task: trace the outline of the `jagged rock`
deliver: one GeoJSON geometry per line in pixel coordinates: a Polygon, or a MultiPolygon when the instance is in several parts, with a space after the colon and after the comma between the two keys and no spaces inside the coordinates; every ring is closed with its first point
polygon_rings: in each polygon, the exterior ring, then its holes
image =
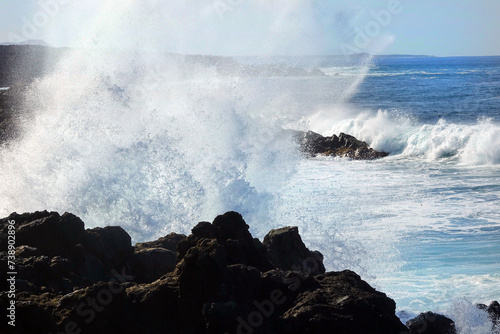
{"type": "MultiPolygon", "coordinates": [[[[21,214],[13,213],[9,217],[0,220],[0,232],[5,235],[8,231],[8,221],[14,220],[16,228],[17,264],[18,277],[27,281],[23,284],[30,287],[30,291],[40,292],[44,289],[56,293],[68,293],[76,289],[85,287],[113,277],[113,271],[118,271],[127,266],[129,260],[133,253],[130,236],[120,227],[108,227],[85,230],[83,222],[77,217],[68,213],[61,215],[55,212],[42,211],[29,214],[21,214]]],[[[7,249],[6,239],[0,237],[0,249],[7,249]]],[[[2,253],[0,262],[6,261],[6,254],[2,253]]],[[[2,279],[0,287],[6,285],[2,279]]]]}
{"type": "Polygon", "coordinates": [[[110,270],[114,269],[117,270],[126,266],[128,260],[134,252],[131,242],[131,238],[127,232],[118,226],[110,226],[102,228],[96,228],[86,231],[86,235],[83,244],[85,250],[100,260],[103,265],[110,270]]]}
{"type": "Polygon", "coordinates": [[[37,249],[37,248],[25,245],[21,245],[21,246],[16,247],[16,251],[15,254],[17,258],[22,257],[22,258],[26,258],[36,256],[40,256],[42,255],[39,249],[37,249]]]}
{"type": "Polygon", "coordinates": [[[371,160],[388,156],[388,153],[384,152],[379,152],[369,147],[367,143],[359,140],[352,136],[342,133],[338,136],[334,135],[330,137],[325,137],[312,131],[303,132],[301,131],[293,131],[293,135],[300,146],[302,152],[309,156],[325,155],[326,156],[336,156],[349,158],[355,160],[371,160]]]}
{"type": "Polygon", "coordinates": [[[173,252],[177,252],[177,246],[180,242],[186,238],[187,235],[174,233],[171,233],[166,236],[162,237],[155,241],[146,242],[142,243],[137,243],[135,246],[135,250],[138,251],[143,249],[158,248],[162,248],[173,252]]]}
{"type": "Polygon", "coordinates": [[[323,264],[323,255],[317,251],[313,252],[306,248],[299,234],[298,227],[285,227],[283,228],[271,230],[264,238],[263,244],[266,248],[268,258],[274,267],[285,270],[303,270],[314,275],[325,273],[325,268],[323,264]]]}
{"type": "Polygon", "coordinates": [[[384,294],[375,290],[352,271],[325,273],[327,274],[316,276],[317,286],[300,293],[293,307],[284,314],[282,318],[288,321],[285,333],[369,333],[373,334],[394,333],[401,333],[407,330],[405,326],[398,319],[393,316],[396,307],[395,302],[384,294]]]}
{"type": "Polygon", "coordinates": [[[178,244],[178,260],[182,259],[189,249],[206,239],[215,239],[227,249],[227,264],[242,264],[255,267],[263,272],[273,268],[266,256],[266,251],[261,242],[253,238],[248,230],[248,226],[244,221],[240,214],[235,212],[228,212],[223,215],[216,217],[213,223],[201,222],[192,229],[192,234],[178,244]]]}
{"type": "MultiPolygon", "coordinates": [[[[55,256],[59,255],[69,258],[71,255],[73,247],[77,244],[82,243],[85,237],[84,223],[77,217],[71,214],[67,213],[61,216],[57,213],[44,211],[35,213],[31,219],[27,220],[22,215],[12,214],[6,219],[16,221],[16,245],[20,246],[25,245],[37,248],[43,254],[47,256],[55,256]]],[[[3,233],[6,233],[5,219],[0,222],[3,233]]],[[[5,247],[0,240],[0,247],[5,250],[5,247]]]]}
{"type": "Polygon", "coordinates": [[[130,260],[130,266],[132,271],[132,275],[135,276],[135,282],[144,283],[152,282],[175,269],[177,263],[176,259],[177,253],[164,248],[142,248],[135,251],[130,260]]]}
{"type": "MultiPolygon", "coordinates": [[[[170,274],[152,283],[136,285],[127,288],[126,292],[130,307],[131,316],[139,329],[136,333],[179,333],[179,319],[181,318],[180,309],[180,301],[177,277],[170,274]]],[[[107,333],[115,333],[111,331],[107,333]]],[[[189,333],[185,330],[184,333],[189,333]]]]}
{"type": "MultiPolygon", "coordinates": [[[[21,302],[16,303],[16,316],[15,327],[10,326],[5,328],[0,327],[3,329],[2,333],[29,334],[37,334],[58,333],[54,319],[52,319],[51,310],[55,307],[55,303],[48,302],[57,296],[48,297],[48,295],[35,295],[33,294],[21,302]]],[[[7,299],[2,295],[0,293],[0,308],[5,309],[8,307],[6,303],[7,299]]],[[[22,293],[19,297],[23,299],[26,294],[22,293]]]]}
{"type": "MultiPolygon", "coordinates": [[[[348,334],[370,333],[399,334],[407,330],[395,315],[395,302],[371,287],[352,271],[345,271],[314,275],[324,271],[320,257],[318,268],[303,265],[307,258],[318,254],[307,249],[294,226],[270,231],[263,243],[252,237],[242,216],[234,211],[215,218],[214,223],[202,222],[195,226],[189,236],[170,235],[151,243],[143,243],[131,254],[128,234],[120,228],[103,228],[84,230],[80,225],[74,238],[56,248],[70,257],[52,253],[57,249],[41,245],[27,234],[24,241],[37,244],[37,249],[28,244],[20,253],[17,287],[18,320],[24,323],[15,329],[20,333],[76,332],[81,333],[181,333],[185,334],[256,333],[276,334],[281,333],[312,333],[319,334],[336,332],[348,334]],[[134,271],[118,273],[116,266],[123,263],[134,271]],[[176,243],[178,252],[177,256],[170,250],[176,243]],[[94,271],[99,273],[91,278],[94,271]],[[99,277],[101,282],[93,281],[99,277]]],[[[43,231],[47,226],[64,231],[78,221],[75,216],[43,212],[29,215],[16,215],[19,226],[34,231],[43,231]]],[[[0,293],[0,308],[6,309],[9,301],[6,293],[0,293]]],[[[5,322],[0,325],[1,330],[7,330],[5,322]]],[[[0,220],[1,228],[6,220],[0,220]]]]}
{"type": "Polygon", "coordinates": [[[425,312],[427,313],[422,313],[415,318],[408,321],[406,324],[409,329],[409,334],[455,334],[457,333],[454,322],[450,319],[442,315],[436,314],[432,312],[425,312]]]}

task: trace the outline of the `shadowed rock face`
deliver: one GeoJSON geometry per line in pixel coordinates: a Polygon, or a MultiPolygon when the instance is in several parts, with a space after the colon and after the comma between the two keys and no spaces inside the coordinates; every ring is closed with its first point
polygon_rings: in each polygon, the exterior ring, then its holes
{"type": "Polygon", "coordinates": [[[315,156],[319,155],[345,157],[355,160],[371,160],[385,157],[389,155],[389,153],[376,151],[369,147],[367,143],[359,140],[352,136],[342,133],[338,136],[334,135],[330,137],[325,137],[312,131],[303,132],[301,131],[293,131],[293,135],[300,146],[301,151],[308,156],[315,156]]]}
{"type": "MultiPolygon", "coordinates": [[[[42,211],[29,214],[12,214],[8,217],[0,220],[0,233],[5,236],[8,231],[8,221],[16,221],[16,240],[17,252],[16,264],[20,286],[27,287],[27,291],[34,293],[47,292],[61,294],[69,293],[76,289],[84,288],[100,281],[107,281],[113,277],[113,273],[128,265],[130,258],[134,252],[129,234],[120,227],[110,227],[90,229],[85,230],[83,222],[77,217],[68,213],[61,215],[55,212],[42,211]]],[[[7,250],[7,239],[0,238],[0,250],[7,250]]],[[[0,261],[7,263],[5,253],[1,253],[0,261]]],[[[5,281],[1,281],[0,286],[5,285],[5,281]]]]}
{"type": "Polygon", "coordinates": [[[414,319],[410,320],[406,323],[410,331],[410,334],[455,334],[457,333],[454,322],[450,319],[442,315],[436,314],[432,312],[425,312],[427,313],[422,313],[414,319]]]}
{"type": "MultiPolygon", "coordinates": [[[[212,223],[202,222],[196,225],[189,236],[171,234],[152,242],[142,243],[132,247],[127,233],[119,227],[108,227],[85,230],[83,222],[77,216],[44,211],[21,215],[15,214],[0,220],[0,231],[5,235],[10,220],[16,221],[17,251],[16,310],[17,320],[16,333],[240,333],[370,333],[399,334],[408,330],[395,315],[395,303],[384,294],[375,290],[352,271],[325,273],[321,253],[308,250],[303,243],[296,227],[286,227],[271,231],[262,243],[250,235],[248,226],[239,213],[230,212],[217,217],[212,223]]],[[[0,308],[6,309],[9,302],[7,292],[0,294],[0,308]]],[[[7,249],[6,238],[1,238],[0,245],[2,250],[7,249]]],[[[6,265],[7,253],[1,252],[0,261],[6,265]]],[[[3,321],[2,332],[10,330],[3,321]]],[[[1,276],[1,284],[5,285],[7,277],[1,276]]]]}
{"type": "Polygon", "coordinates": [[[323,258],[322,254],[316,251],[310,251],[303,243],[297,227],[285,227],[279,229],[271,230],[264,238],[263,245],[265,246],[268,258],[274,267],[285,270],[302,270],[314,275],[326,273],[323,264],[323,258]]]}

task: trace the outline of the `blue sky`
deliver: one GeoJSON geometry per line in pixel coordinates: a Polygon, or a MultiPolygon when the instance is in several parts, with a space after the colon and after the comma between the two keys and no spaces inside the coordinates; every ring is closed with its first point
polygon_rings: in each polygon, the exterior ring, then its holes
{"type": "Polygon", "coordinates": [[[339,0],[335,1],[309,0],[196,0],[163,1],[157,0],[88,0],[84,1],[68,0],[0,0],[0,42],[16,41],[20,39],[42,39],[55,46],[79,46],[92,44],[105,46],[158,48],[171,52],[233,55],[267,54],[337,54],[357,52],[366,52],[384,54],[424,54],[440,56],[500,55],[500,0],[339,0]]]}

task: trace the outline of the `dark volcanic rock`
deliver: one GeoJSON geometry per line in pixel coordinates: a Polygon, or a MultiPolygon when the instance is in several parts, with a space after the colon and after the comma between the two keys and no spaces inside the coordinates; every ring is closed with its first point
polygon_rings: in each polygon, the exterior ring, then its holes
{"type": "MultiPolygon", "coordinates": [[[[179,292],[177,278],[172,275],[168,275],[152,283],[135,285],[130,287],[126,290],[128,300],[130,307],[130,314],[135,324],[134,326],[139,329],[134,333],[182,333],[180,303],[179,292]]],[[[107,333],[115,333],[112,329],[107,333]]],[[[184,333],[193,333],[186,330],[184,333]]]]}
{"type": "Polygon", "coordinates": [[[189,249],[194,247],[200,242],[204,242],[205,239],[215,239],[228,250],[227,255],[227,264],[243,264],[248,266],[252,266],[262,271],[273,269],[273,267],[266,256],[266,251],[262,244],[258,239],[254,239],[248,230],[248,226],[244,221],[240,214],[235,212],[228,212],[223,215],[216,217],[213,223],[201,222],[192,229],[192,234],[178,244],[178,260],[182,259],[189,249]]]}
{"type": "Polygon", "coordinates": [[[287,324],[286,333],[399,333],[404,333],[407,329],[393,315],[396,306],[394,302],[384,294],[375,290],[352,271],[345,271],[341,272],[333,272],[314,277],[319,285],[301,292],[297,298],[294,306],[284,313],[283,319],[288,320],[287,324]]]}
{"type": "Polygon", "coordinates": [[[96,257],[104,266],[106,268],[117,270],[126,266],[127,262],[134,252],[134,249],[131,244],[131,238],[125,230],[118,226],[109,226],[102,228],[96,228],[86,231],[85,240],[83,241],[83,245],[86,251],[96,257]]]}
{"type": "Polygon", "coordinates": [[[143,283],[152,282],[175,269],[177,263],[176,259],[177,253],[164,248],[141,248],[140,250],[136,250],[130,260],[130,266],[136,282],[143,283]]]}
{"type": "Polygon", "coordinates": [[[171,233],[166,236],[162,237],[155,241],[141,243],[137,243],[135,246],[136,251],[144,249],[157,248],[161,248],[175,252],[177,251],[177,245],[187,237],[183,234],[171,233]]]}
{"type": "MultiPolygon", "coordinates": [[[[24,285],[29,286],[31,291],[42,292],[65,293],[94,284],[99,281],[112,279],[114,271],[120,272],[126,266],[134,250],[131,244],[131,237],[120,227],[108,227],[85,230],[83,222],[77,217],[68,213],[61,215],[55,212],[44,211],[21,215],[14,213],[8,217],[0,220],[0,232],[6,236],[8,229],[8,221],[13,220],[16,224],[16,254],[18,278],[26,281],[24,285]]],[[[7,249],[7,239],[0,237],[0,249],[7,249]]],[[[3,280],[0,285],[4,284],[3,280]]]]}
{"type": "Polygon", "coordinates": [[[177,245],[187,237],[182,234],[171,233],[166,236],[162,237],[155,241],[141,243],[135,244],[135,251],[130,261],[130,266],[136,281],[140,283],[152,282],[175,269],[177,262],[177,245]]]}
{"type": "MultiPolygon", "coordinates": [[[[395,302],[384,294],[375,290],[352,271],[325,273],[320,253],[307,250],[295,226],[271,231],[262,243],[252,237],[241,215],[233,211],[217,217],[212,223],[202,222],[195,226],[188,237],[170,234],[153,242],[138,244],[132,254],[129,235],[119,227],[112,227],[84,230],[83,223],[74,215],[43,212],[12,216],[22,234],[22,245],[18,250],[18,272],[16,287],[18,333],[76,332],[81,333],[178,333],[188,334],[209,333],[291,333],[400,334],[408,331],[395,315],[395,302]],[[52,241],[58,245],[45,245],[34,237],[36,233],[52,241]],[[315,266],[310,265],[311,261],[317,262],[315,266]],[[47,230],[54,232],[50,237],[47,230]],[[122,264],[125,269],[117,270],[122,264]]],[[[0,293],[0,307],[6,310],[9,300],[6,293],[0,293]]],[[[0,227],[4,233],[8,219],[1,219],[0,227]]],[[[0,330],[7,331],[7,324],[3,322],[0,330]]],[[[0,262],[5,260],[5,251],[0,258],[0,262]]]]}
{"type": "Polygon", "coordinates": [[[313,156],[320,155],[346,157],[355,160],[371,160],[388,156],[389,154],[385,152],[378,152],[369,147],[367,143],[359,140],[352,136],[342,133],[338,136],[334,135],[330,137],[325,137],[312,131],[303,132],[301,131],[294,131],[293,133],[296,140],[299,144],[302,152],[309,156],[313,156]]]}
{"type": "Polygon", "coordinates": [[[406,323],[410,331],[410,334],[455,334],[457,333],[454,322],[450,319],[442,315],[436,314],[432,312],[425,312],[427,313],[422,313],[414,319],[410,320],[406,323]]]}
{"type": "Polygon", "coordinates": [[[27,258],[29,257],[40,256],[42,255],[40,251],[37,248],[29,246],[23,245],[16,247],[16,254],[15,252],[16,257],[27,258]]]}
{"type": "MultiPolygon", "coordinates": [[[[25,245],[37,248],[43,255],[50,256],[54,256],[58,255],[66,257],[70,257],[74,246],[83,242],[85,238],[85,234],[84,223],[77,217],[71,214],[66,213],[62,216],[54,212],[44,212],[34,213],[33,217],[25,219],[24,215],[11,214],[7,219],[16,221],[16,245],[20,246],[25,245]]],[[[3,219],[0,223],[0,227],[6,226],[3,219]]],[[[2,247],[1,240],[0,247],[2,247]]]]}
{"type": "Polygon", "coordinates": [[[326,273],[323,263],[323,255],[318,251],[313,252],[306,248],[299,234],[297,227],[285,227],[279,229],[271,230],[264,238],[263,244],[266,248],[267,252],[267,256],[273,265],[277,268],[287,270],[302,270],[310,273],[314,275],[326,273]]]}

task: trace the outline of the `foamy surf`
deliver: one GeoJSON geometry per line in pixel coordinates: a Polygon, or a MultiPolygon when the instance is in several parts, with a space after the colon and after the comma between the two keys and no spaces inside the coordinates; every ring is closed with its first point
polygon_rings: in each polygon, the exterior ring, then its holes
{"type": "MultiPolygon", "coordinates": [[[[319,127],[320,132],[340,133],[339,132],[349,133],[369,143],[374,149],[389,152],[393,155],[400,155],[410,158],[419,158],[428,161],[454,161],[460,164],[473,166],[488,165],[495,165],[500,163],[500,126],[491,119],[480,119],[474,124],[458,124],[449,122],[445,119],[439,119],[435,124],[420,124],[414,118],[392,112],[379,110],[378,112],[361,112],[358,116],[341,120],[326,130],[319,127]]],[[[322,119],[320,124],[330,124],[322,119]]]]}

